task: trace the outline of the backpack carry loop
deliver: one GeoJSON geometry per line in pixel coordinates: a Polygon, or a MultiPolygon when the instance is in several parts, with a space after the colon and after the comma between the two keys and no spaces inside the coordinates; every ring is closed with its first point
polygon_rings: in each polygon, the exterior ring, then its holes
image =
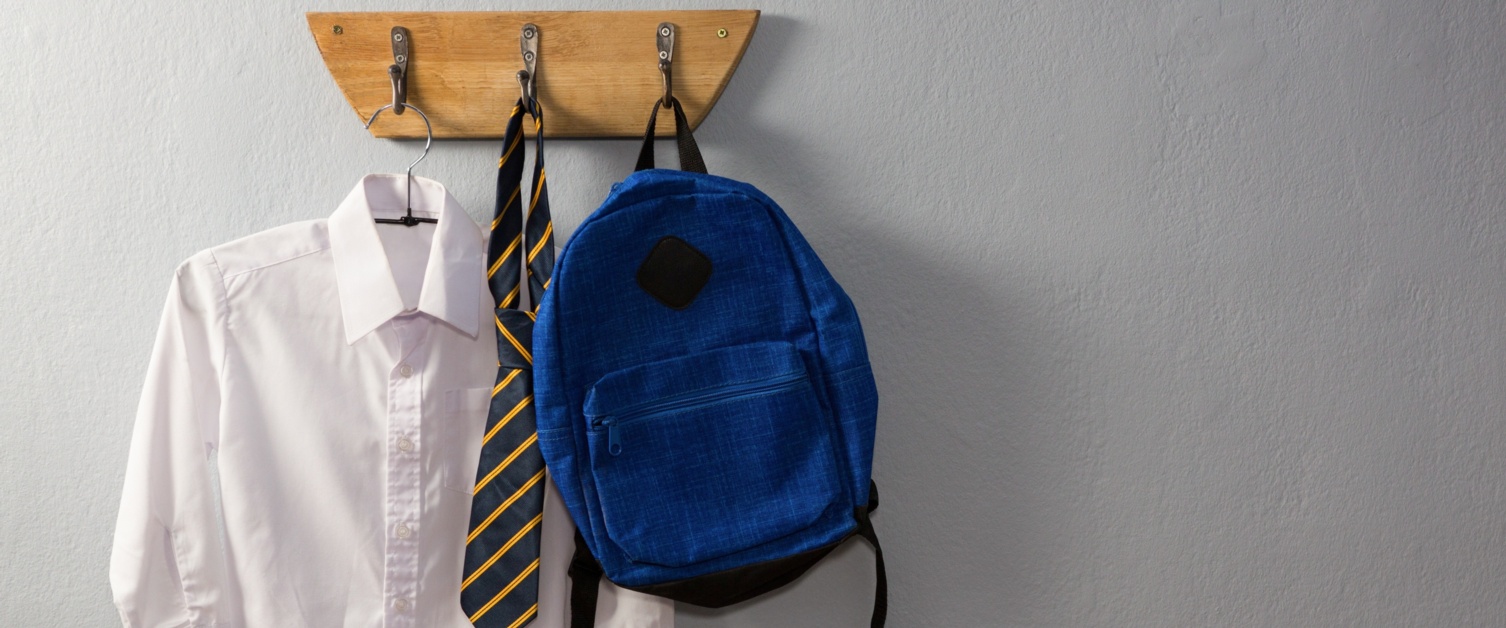
{"type": "MultiPolygon", "coordinates": [[[[708,172],[704,161],[691,131],[679,100],[671,95],[669,102],[674,111],[676,130],[676,141],[679,153],[681,170],[689,172],[704,174],[708,172]]],[[[655,169],[654,146],[657,114],[661,105],[660,101],[656,101],[653,106],[641,150],[634,171],[655,169]]]]}
{"type": "MultiPolygon", "coordinates": [[[[602,567],[592,554],[582,534],[577,528],[575,536],[575,550],[568,572],[571,582],[570,606],[571,610],[571,628],[594,628],[599,586],[604,574],[602,567]]],[[[853,534],[863,538],[872,546],[875,556],[876,584],[870,628],[884,628],[887,615],[887,579],[882,549],[871,522],[869,515],[878,509],[879,501],[876,483],[870,480],[869,503],[865,506],[860,506],[853,511],[858,526],[853,534]]]]}

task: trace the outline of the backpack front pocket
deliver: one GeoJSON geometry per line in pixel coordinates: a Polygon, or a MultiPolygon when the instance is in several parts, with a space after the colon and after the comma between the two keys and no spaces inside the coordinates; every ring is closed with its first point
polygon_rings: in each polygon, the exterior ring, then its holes
{"type": "Polygon", "coordinates": [[[586,414],[591,423],[589,446],[604,521],[609,537],[635,562],[675,567],[690,565],[751,548],[799,531],[811,525],[841,497],[840,474],[834,454],[830,422],[816,396],[797,349],[781,342],[743,345],[625,369],[602,377],[587,396],[586,414]]]}

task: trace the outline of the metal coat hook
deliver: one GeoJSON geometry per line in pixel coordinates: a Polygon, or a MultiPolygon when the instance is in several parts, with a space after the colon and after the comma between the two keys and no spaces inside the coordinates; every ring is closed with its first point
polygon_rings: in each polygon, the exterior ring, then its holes
{"type": "Polygon", "coordinates": [[[432,126],[426,114],[418,108],[406,103],[407,91],[406,81],[409,56],[409,45],[410,35],[408,29],[396,25],[391,32],[394,62],[387,70],[392,81],[393,95],[393,102],[376,109],[365,123],[365,127],[369,129],[381,112],[391,109],[395,115],[400,115],[408,108],[419,114],[424,122],[426,130],[426,140],[422,154],[414,161],[408,165],[405,178],[405,202],[406,212],[403,217],[394,219],[382,218],[374,218],[375,223],[390,224],[399,224],[411,227],[421,223],[437,223],[437,218],[414,217],[411,206],[412,170],[419,163],[425,159],[431,147],[433,138],[432,126]]]}
{"type": "Polygon", "coordinates": [[[402,115],[405,111],[407,96],[407,84],[410,32],[403,26],[394,26],[391,31],[391,39],[394,63],[389,67],[388,71],[392,86],[393,99],[391,107],[395,115],[402,115]]]}
{"type": "Polygon", "coordinates": [[[537,117],[534,107],[537,96],[537,62],[540,31],[535,24],[529,23],[523,26],[520,35],[520,44],[524,68],[516,74],[521,90],[521,100],[523,104],[524,110],[537,117]]]}
{"type": "Polygon", "coordinates": [[[672,88],[672,60],[673,56],[675,28],[673,24],[666,22],[659,24],[657,28],[658,66],[663,77],[664,93],[660,103],[665,109],[670,108],[673,99],[672,88]]]}

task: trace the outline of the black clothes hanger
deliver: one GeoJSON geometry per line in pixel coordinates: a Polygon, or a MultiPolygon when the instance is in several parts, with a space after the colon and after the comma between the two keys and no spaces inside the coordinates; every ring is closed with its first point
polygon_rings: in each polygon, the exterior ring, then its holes
{"type": "Polygon", "coordinates": [[[429,120],[422,110],[406,103],[406,75],[409,56],[408,51],[410,35],[407,29],[400,26],[394,26],[391,33],[394,58],[394,63],[388,69],[393,91],[393,102],[376,110],[365,124],[367,130],[381,112],[390,109],[397,115],[402,115],[406,109],[411,109],[423,119],[426,129],[426,141],[423,152],[418,159],[408,165],[405,178],[406,214],[400,218],[374,218],[375,223],[388,224],[398,224],[411,227],[421,223],[437,223],[437,218],[415,217],[412,212],[411,201],[412,169],[427,156],[433,141],[432,127],[429,120]]]}

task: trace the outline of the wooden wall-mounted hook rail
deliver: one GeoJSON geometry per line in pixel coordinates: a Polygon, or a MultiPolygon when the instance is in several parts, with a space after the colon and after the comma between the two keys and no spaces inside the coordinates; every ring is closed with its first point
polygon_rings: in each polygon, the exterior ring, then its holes
{"type": "MultiPolygon", "coordinates": [[[[536,24],[540,38],[537,59],[537,98],[544,111],[548,133],[553,137],[641,137],[648,107],[662,98],[665,89],[656,40],[659,23],[674,23],[673,89],[693,129],[703,120],[727,85],[757,27],[758,10],[686,10],[682,11],[560,12],[308,12],[307,20],[321,54],[336,83],[362,121],[394,98],[387,68],[393,63],[391,35],[394,26],[407,28],[410,57],[405,75],[407,101],[428,113],[435,138],[500,138],[518,96],[516,72],[525,66],[516,40],[525,24],[536,24]]],[[[424,122],[412,116],[384,116],[369,128],[375,138],[425,138],[424,122]]],[[[673,136],[672,122],[660,122],[658,135],[673,136]]]]}

